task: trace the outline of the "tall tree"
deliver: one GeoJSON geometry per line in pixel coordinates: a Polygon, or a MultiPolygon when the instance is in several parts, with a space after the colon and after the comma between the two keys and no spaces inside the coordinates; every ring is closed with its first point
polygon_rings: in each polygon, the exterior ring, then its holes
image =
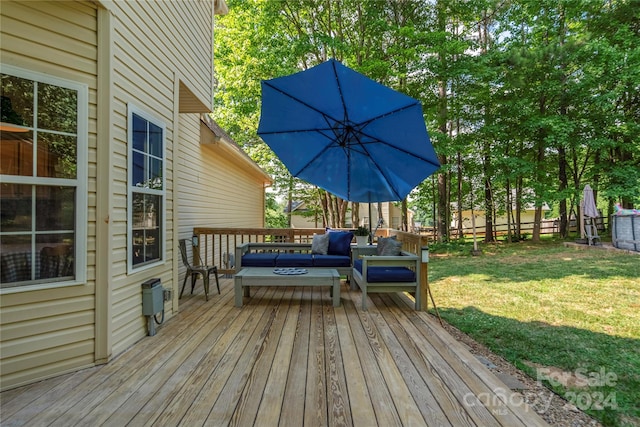
{"type": "Polygon", "coordinates": [[[548,203],[560,220],[562,235],[567,234],[570,215],[576,215],[583,186],[590,182],[600,198],[629,207],[640,205],[640,86],[640,47],[640,18],[636,0],[440,0],[433,2],[406,0],[229,0],[230,13],[216,20],[216,119],[275,179],[277,191],[299,201],[309,194],[308,201],[325,210],[321,216],[328,225],[345,217],[345,205],[296,180],[291,188],[288,171],[256,135],[260,102],[260,80],[290,74],[333,57],[380,82],[416,98],[423,102],[425,121],[443,166],[438,176],[426,181],[411,195],[411,205],[423,210],[419,217],[433,216],[440,240],[448,240],[451,222],[450,201],[456,200],[459,212],[473,200],[482,200],[489,222],[496,213],[510,212],[515,205],[514,233],[520,236],[520,211],[530,204],[537,208],[535,239],[539,238],[544,206],[548,203]]]}

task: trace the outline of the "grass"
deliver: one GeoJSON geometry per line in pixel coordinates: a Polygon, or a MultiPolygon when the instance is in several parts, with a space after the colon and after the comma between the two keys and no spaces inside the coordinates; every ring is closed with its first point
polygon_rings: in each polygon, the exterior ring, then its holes
{"type": "Polygon", "coordinates": [[[556,392],[606,425],[621,426],[640,424],[640,256],[596,249],[582,250],[564,247],[562,242],[527,243],[483,245],[481,256],[471,256],[471,244],[433,245],[430,249],[429,282],[442,318],[499,354],[535,379],[541,380],[556,392]]]}

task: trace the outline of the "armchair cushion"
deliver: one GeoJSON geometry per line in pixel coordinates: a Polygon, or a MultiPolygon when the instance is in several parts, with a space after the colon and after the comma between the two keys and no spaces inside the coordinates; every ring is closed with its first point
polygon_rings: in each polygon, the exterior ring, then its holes
{"type": "Polygon", "coordinates": [[[389,239],[384,246],[381,252],[380,256],[400,256],[402,249],[402,242],[394,239],[389,239]]]}
{"type": "MultiPolygon", "coordinates": [[[[388,243],[392,241],[397,241],[396,236],[393,236],[389,237],[379,237],[378,240],[378,244],[376,247],[377,250],[376,255],[382,255],[388,243]]],[[[398,254],[395,255],[399,255],[399,252],[398,254]]]]}
{"type": "MultiPolygon", "coordinates": [[[[407,267],[395,266],[372,266],[367,268],[367,282],[372,283],[397,282],[416,282],[416,273],[407,267]]],[[[354,260],[354,268],[358,270],[362,275],[362,259],[354,260]]]]}

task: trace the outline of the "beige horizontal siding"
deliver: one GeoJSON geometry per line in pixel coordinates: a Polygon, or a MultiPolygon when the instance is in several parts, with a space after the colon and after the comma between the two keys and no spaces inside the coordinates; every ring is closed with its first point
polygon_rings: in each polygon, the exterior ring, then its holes
{"type": "Polygon", "coordinates": [[[92,366],[94,362],[92,341],[85,341],[84,342],[29,354],[13,364],[8,360],[6,368],[3,364],[3,370],[7,369],[3,374],[3,385],[18,384],[28,384],[34,382],[34,378],[48,378],[92,366]]]}
{"type": "MultiPolygon", "coordinates": [[[[237,151],[224,149],[225,142],[204,145],[199,143],[201,136],[200,132],[210,132],[209,128],[199,126],[198,114],[181,114],[182,124],[179,137],[178,172],[176,184],[179,215],[179,237],[184,238],[191,236],[194,227],[264,227],[264,176],[256,174],[254,170],[246,168],[247,160],[237,151]]],[[[184,279],[185,269],[180,264],[179,271],[179,285],[184,279]]]]}
{"type": "MultiPolygon", "coordinates": [[[[107,2],[113,28],[111,85],[111,151],[110,178],[112,194],[97,195],[97,101],[103,94],[97,94],[97,5],[92,1],[64,2],[17,2],[3,1],[1,13],[2,62],[88,84],[90,91],[88,213],[87,270],[88,284],[67,289],[10,294],[2,298],[3,332],[5,324],[7,333],[2,336],[3,361],[3,389],[93,363],[95,319],[87,323],[94,316],[96,264],[96,227],[98,202],[108,199],[111,256],[109,268],[112,283],[98,284],[110,288],[110,355],[116,355],[146,335],[146,324],[141,312],[141,282],[150,277],[161,277],[164,286],[175,288],[172,258],[174,254],[174,209],[173,188],[175,184],[173,144],[177,103],[177,79],[201,101],[192,105],[211,105],[212,90],[212,3],[208,1],[168,2],[107,2]],[[127,106],[131,103],[155,116],[166,124],[166,237],[165,262],[151,269],[129,273],[127,269],[127,187],[128,183],[127,106]],[[55,301],[41,319],[28,314],[61,295],[69,301],[55,301]],[[65,334],[66,330],[76,332],[75,341],[62,340],[56,348],[51,343],[65,334]],[[4,359],[4,348],[16,355],[4,359]],[[18,354],[25,349],[34,350],[30,355],[18,354]],[[57,327],[46,325],[46,317],[57,327]],[[83,297],[89,302],[85,306],[80,301],[83,297]]],[[[165,306],[171,316],[171,302],[165,306]]]]}
{"type": "Polygon", "coordinates": [[[9,388],[91,365],[94,361],[95,335],[95,249],[96,168],[97,32],[97,10],[93,2],[24,2],[2,1],[0,24],[0,42],[2,63],[88,85],[89,89],[88,184],[87,274],[87,282],[80,285],[59,287],[23,292],[5,291],[0,299],[0,366],[2,389],[9,388]]]}
{"type": "MultiPolygon", "coordinates": [[[[61,329],[71,328],[77,325],[88,325],[93,323],[94,319],[94,313],[90,310],[85,309],[78,312],[67,312],[56,317],[55,322],[52,322],[50,317],[42,317],[21,322],[9,324],[4,326],[2,331],[4,340],[14,340],[29,336],[38,335],[52,332],[61,329]]],[[[78,310],[82,306],[78,304],[74,309],[78,310]]]]}
{"type": "Polygon", "coordinates": [[[95,88],[95,77],[97,68],[96,31],[96,9],[79,2],[23,2],[3,1],[1,26],[2,44],[2,61],[37,71],[88,84],[95,88]]]}

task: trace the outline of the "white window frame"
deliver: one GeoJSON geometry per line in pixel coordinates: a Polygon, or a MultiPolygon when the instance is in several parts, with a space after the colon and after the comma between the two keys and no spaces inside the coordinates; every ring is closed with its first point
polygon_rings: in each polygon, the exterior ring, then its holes
{"type": "MultiPolygon", "coordinates": [[[[88,86],[77,82],[21,68],[2,63],[0,68],[2,73],[37,82],[57,86],[76,91],[78,96],[77,101],[77,167],[75,179],[38,177],[35,173],[31,176],[0,175],[0,182],[7,183],[31,185],[58,185],[76,188],[75,200],[74,247],[74,279],[65,281],[43,282],[14,286],[0,289],[0,295],[5,294],[86,284],[87,278],[87,252],[88,168],[88,86]]],[[[30,231],[35,234],[35,230],[30,231]]]]}
{"type": "Polygon", "coordinates": [[[167,149],[166,144],[166,126],[165,122],[133,104],[128,102],[127,111],[128,178],[127,187],[127,266],[129,274],[146,270],[155,267],[164,263],[166,259],[166,187],[167,187],[166,178],[167,149]],[[162,129],[162,190],[146,188],[135,187],[133,181],[133,114],[134,114],[154,124],[162,129]],[[162,211],[160,225],[160,258],[156,261],[135,265],[133,263],[133,199],[134,188],[136,193],[159,195],[161,198],[161,207],[162,211]]]}

